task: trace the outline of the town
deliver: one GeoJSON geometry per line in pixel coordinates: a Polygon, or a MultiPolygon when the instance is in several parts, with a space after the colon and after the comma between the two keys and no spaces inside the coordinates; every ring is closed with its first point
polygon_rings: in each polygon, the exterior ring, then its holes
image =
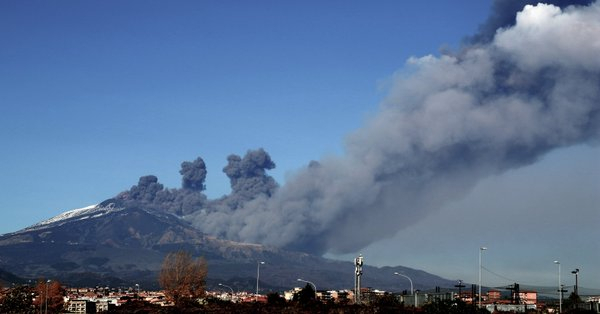
{"type": "MultiPolygon", "coordinates": [[[[311,282],[299,279],[297,280],[307,284],[302,287],[294,287],[286,291],[258,294],[246,291],[236,291],[230,286],[220,283],[215,287],[205,292],[203,296],[196,299],[198,308],[223,309],[224,313],[233,306],[250,311],[256,307],[261,307],[268,312],[274,307],[301,307],[305,309],[321,307],[321,310],[328,307],[335,309],[345,308],[352,312],[367,313],[384,309],[391,309],[398,313],[417,311],[421,313],[444,313],[443,306],[463,306],[466,311],[457,313],[472,313],[467,310],[481,308],[481,313],[559,313],[559,303],[557,299],[539,298],[537,291],[520,290],[517,283],[508,294],[499,290],[490,289],[483,293],[480,300],[474,286],[469,290],[461,290],[465,286],[459,281],[456,290],[434,288],[427,291],[419,291],[395,293],[369,288],[360,288],[360,301],[353,289],[341,290],[316,290],[311,282]]],[[[40,281],[37,288],[27,285],[4,288],[2,292],[2,313],[125,313],[139,309],[145,309],[151,313],[178,309],[163,291],[148,291],[139,286],[115,288],[107,287],[69,288],[64,287],[51,293],[53,281],[40,281]],[[24,297],[23,291],[31,291],[29,304],[18,306],[16,299],[24,297]],[[7,303],[16,307],[12,310],[6,307],[7,303]],[[55,293],[59,292],[58,300],[55,293]]],[[[576,301],[571,297],[562,301],[563,313],[600,313],[600,296],[585,296],[576,301]]]]}
{"type": "Polygon", "coordinates": [[[567,287],[561,283],[559,268],[559,289],[539,291],[523,288],[517,283],[501,289],[482,286],[480,271],[478,284],[470,284],[470,290],[461,279],[452,287],[433,287],[421,290],[415,289],[411,277],[404,273],[396,272],[389,274],[410,282],[410,290],[396,291],[386,291],[375,288],[362,286],[364,260],[362,254],[354,259],[354,288],[336,290],[318,289],[314,282],[303,278],[297,278],[296,285],[287,289],[277,290],[261,287],[260,273],[261,265],[265,265],[265,261],[256,261],[256,288],[253,292],[246,289],[234,289],[231,285],[211,279],[207,284],[208,262],[202,257],[193,257],[188,251],[180,250],[166,254],[157,279],[160,289],[147,289],[139,284],[123,287],[112,287],[100,285],[93,287],[70,287],[56,280],[44,278],[19,284],[13,283],[0,290],[0,312],[5,313],[205,313],[271,313],[275,312],[302,313],[378,313],[382,312],[409,313],[600,313],[600,295],[580,295],[578,284],[579,268],[572,272],[576,280],[571,294],[565,298],[567,287]]]}
{"type": "MultiPolygon", "coordinates": [[[[363,273],[363,256],[359,255],[354,261],[355,269],[354,275],[355,285],[353,289],[332,290],[319,290],[312,281],[300,278],[296,279],[299,285],[283,291],[266,291],[260,289],[260,267],[265,262],[257,261],[256,291],[236,291],[229,285],[220,282],[207,285],[207,262],[202,258],[193,258],[187,251],[177,251],[166,255],[158,280],[162,290],[156,291],[145,289],[139,284],[127,287],[67,287],[53,279],[39,279],[36,283],[12,284],[1,291],[0,312],[5,313],[205,313],[268,313],[277,312],[300,313],[378,313],[383,312],[408,313],[600,313],[600,295],[579,296],[577,282],[573,287],[573,292],[564,299],[565,286],[561,284],[557,298],[531,290],[523,289],[516,283],[502,290],[471,283],[470,290],[461,280],[452,288],[433,287],[424,291],[414,290],[412,278],[404,274],[397,272],[389,275],[402,277],[410,282],[410,290],[395,292],[360,286],[363,273]]],[[[578,275],[578,268],[573,274],[578,275]]]]}

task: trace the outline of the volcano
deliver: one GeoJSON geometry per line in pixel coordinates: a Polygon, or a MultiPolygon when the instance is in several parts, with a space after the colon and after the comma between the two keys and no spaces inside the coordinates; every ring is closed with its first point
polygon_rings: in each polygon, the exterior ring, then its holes
{"type": "MultiPolygon", "coordinates": [[[[206,234],[179,217],[172,214],[138,207],[126,207],[119,199],[110,199],[99,204],[69,211],[19,231],[0,236],[0,268],[21,277],[30,279],[45,278],[56,279],[70,286],[107,286],[111,287],[141,285],[148,289],[158,289],[157,278],[165,254],[179,250],[185,250],[198,257],[203,256],[208,262],[208,287],[215,286],[219,283],[227,283],[239,290],[255,291],[257,262],[262,260],[260,280],[262,288],[267,291],[288,289],[297,285],[297,278],[309,278],[321,289],[349,289],[353,287],[354,273],[354,263],[328,259],[306,253],[289,251],[257,244],[243,243],[220,239],[206,234]]],[[[392,291],[407,289],[407,284],[398,281],[393,272],[402,272],[412,277],[416,288],[451,287],[456,283],[422,271],[404,267],[379,267],[364,266],[363,286],[392,291]]]]}

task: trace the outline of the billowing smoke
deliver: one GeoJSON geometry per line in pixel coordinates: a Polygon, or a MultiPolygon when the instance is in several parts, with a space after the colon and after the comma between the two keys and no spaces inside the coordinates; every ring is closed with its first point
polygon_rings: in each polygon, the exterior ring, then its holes
{"type": "MultiPolygon", "coordinates": [[[[493,5],[491,13],[486,22],[481,25],[478,32],[474,35],[467,38],[467,42],[474,44],[489,44],[493,39],[499,29],[513,26],[516,22],[516,13],[522,10],[527,5],[537,4],[537,3],[542,1],[522,0],[512,0],[508,1],[504,0],[495,0],[492,5],[493,5]]],[[[588,5],[594,2],[594,0],[547,0],[543,3],[553,5],[562,8],[573,5],[588,5]]]]}
{"type": "Polygon", "coordinates": [[[121,193],[115,197],[114,201],[118,201],[120,205],[128,207],[138,207],[151,210],[164,211],[177,215],[184,215],[189,214],[206,206],[207,202],[206,196],[200,192],[205,188],[204,183],[206,175],[206,169],[204,161],[200,158],[192,162],[183,162],[181,165],[182,185],[182,189],[165,189],[163,185],[158,182],[158,178],[153,175],[144,176],[140,178],[138,184],[133,186],[127,191],[121,193]]]}
{"type": "Polygon", "coordinates": [[[201,191],[205,189],[204,180],[205,182],[207,172],[206,170],[206,166],[202,158],[198,158],[192,162],[182,162],[181,167],[180,173],[182,176],[182,188],[192,190],[201,191]]]}
{"type": "Polygon", "coordinates": [[[141,207],[149,210],[164,211],[180,216],[188,215],[201,210],[206,213],[225,212],[237,209],[245,203],[257,197],[271,197],[278,186],[274,179],[266,174],[266,170],[274,169],[275,164],[268,153],[262,149],[248,151],[243,158],[237,155],[229,155],[228,164],[222,171],[230,178],[232,193],[216,200],[209,200],[202,192],[205,188],[205,181],[207,172],[205,162],[201,157],[191,162],[186,161],[181,164],[182,185],[181,189],[165,189],[156,176],[150,175],[141,177],[137,185],[132,186],[130,190],[120,193],[114,200],[127,207],[141,207]]]}
{"type": "Polygon", "coordinates": [[[148,175],[140,177],[138,184],[134,186],[128,191],[126,195],[122,194],[125,199],[136,201],[142,204],[150,204],[154,202],[156,197],[159,192],[163,191],[164,187],[162,184],[158,183],[158,178],[153,175],[148,175]]]}
{"type": "MultiPolygon", "coordinates": [[[[406,69],[396,74],[389,96],[381,106],[380,112],[367,122],[365,126],[347,137],[345,156],[323,160],[295,173],[275,194],[263,193],[236,209],[204,210],[196,212],[189,218],[203,231],[235,240],[254,242],[314,252],[353,252],[379,239],[392,236],[399,230],[430,214],[450,200],[463,197],[480,179],[533,163],[552,149],[597,140],[600,136],[600,7],[597,2],[587,6],[561,8],[557,6],[543,4],[521,7],[522,11],[506,20],[506,1],[496,1],[495,9],[500,10],[460,52],[454,55],[428,56],[408,60],[406,69]],[[492,32],[488,28],[492,25],[505,26],[492,32]]],[[[234,179],[239,177],[240,158],[230,158],[230,169],[234,179]]]]}
{"type": "Polygon", "coordinates": [[[228,158],[228,164],[222,171],[230,178],[232,193],[227,198],[231,208],[237,208],[241,206],[246,202],[251,200],[260,195],[268,197],[272,196],[278,186],[274,179],[266,174],[266,170],[275,169],[275,164],[267,153],[262,149],[254,151],[250,151],[245,155],[243,159],[236,155],[230,155],[228,158]]]}
{"type": "Polygon", "coordinates": [[[495,2],[492,16],[458,53],[409,59],[404,70],[396,74],[389,95],[376,115],[363,127],[346,138],[345,155],[313,162],[290,177],[282,188],[265,172],[276,165],[264,150],[249,151],[244,157],[230,155],[224,171],[231,181],[232,193],[217,200],[207,200],[203,193],[206,170],[202,159],[182,164],[183,189],[164,189],[155,176],[142,177],[138,185],[116,197],[131,204],[184,215],[204,232],[234,240],[260,243],[310,252],[354,252],[381,238],[393,236],[399,230],[434,212],[449,201],[462,197],[478,182],[484,178],[533,163],[546,153],[556,148],[599,140],[600,134],[600,3],[596,2],[585,6],[564,7],[564,1],[554,1],[558,6],[543,4],[522,6],[526,1],[499,1],[495,2]],[[516,15],[515,2],[521,4],[516,15]]]}

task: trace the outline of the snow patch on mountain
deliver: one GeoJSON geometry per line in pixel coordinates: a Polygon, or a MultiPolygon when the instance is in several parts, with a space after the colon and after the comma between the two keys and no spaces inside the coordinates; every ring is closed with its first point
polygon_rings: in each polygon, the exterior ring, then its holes
{"type": "Polygon", "coordinates": [[[96,204],[81,208],[70,210],[66,212],[60,214],[49,219],[42,221],[24,229],[21,231],[29,231],[43,229],[47,227],[57,225],[61,225],[70,221],[77,220],[82,220],[92,218],[96,218],[114,212],[120,211],[124,209],[124,208],[115,207],[114,203],[107,204],[109,205],[104,206],[96,204]]]}

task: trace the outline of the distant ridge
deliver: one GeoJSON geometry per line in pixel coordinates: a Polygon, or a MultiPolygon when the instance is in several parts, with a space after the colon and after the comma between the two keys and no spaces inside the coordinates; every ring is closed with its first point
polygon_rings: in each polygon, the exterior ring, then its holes
{"type": "Polygon", "coordinates": [[[23,284],[27,282],[27,280],[16,275],[3,269],[0,269],[0,282],[3,286],[8,287],[9,287],[13,284],[23,284]]]}
{"type": "MultiPolygon", "coordinates": [[[[19,231],[0,236],[0,267],[21,277],[30,278],[54,278],[73,286],[123,286],[141,284],[148,288],[157,288],[157,275],[165,255],[170,252],[183,249],[189,251],[195,256],[202,256],[207,260],[209,268],[208,284],[229,283],[236,289],[252,291],[256,288],[256,261],[266,261],[261,267],[260,286],[270,290],[281,290],[296,286],[298,277],[313,281],[320,289],[341,289],[353,287],[354,265],[350,262],[336,261],[300,252],[295,252],[249,243],[242,243],[220,239],[207,235],[180,218],[168,213],[136,207],[127,207],[117,199],[110,199],[99,204],[68,211],[19,231]]],[[[403,267],[374,267],[366,265],[364,269],[363,286],[392,291],[401,291],[409,288],[409,282],[400,281],[392,274],[397,271],[411,276],[417,289],[425,290],[436,286],[452,287],[454,282],[422,271],[403,267]]]]}

